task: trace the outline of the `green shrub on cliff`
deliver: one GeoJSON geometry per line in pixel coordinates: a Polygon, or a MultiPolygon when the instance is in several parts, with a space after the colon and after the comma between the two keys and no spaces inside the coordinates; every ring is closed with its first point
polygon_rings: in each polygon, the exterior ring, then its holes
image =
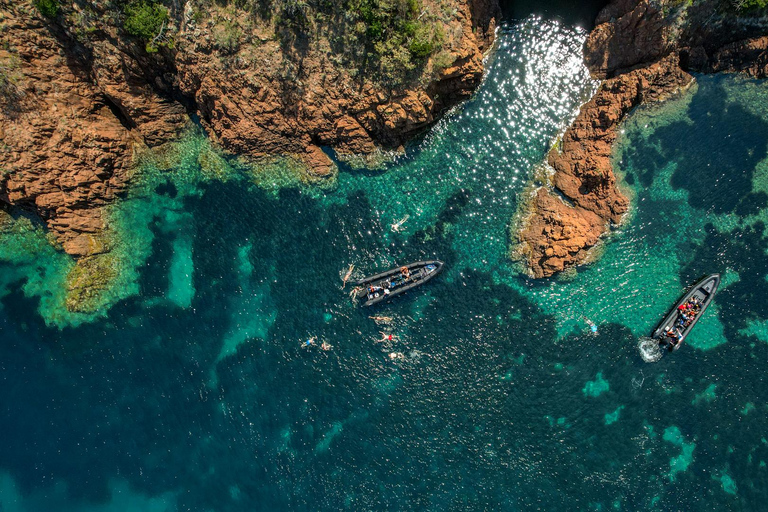
{"type": "Polygon", "coordinates": [[[34,0],[34,4],[36,8],[40,11],[40,13],[49,18],[55,18],[58,14],[60,10],[60,6],[57,0],[34,0]]]}
{"type": "Polygon", "coordinates": [[[147,52],[157,51],[158,41],[162,36],[162,32],[165,28],[169,18],[167,8],[160,4],[147,0],[137,0],[130,3],[125,7],[124,12],[126,17],[123,25],[126,31],[130,34],[141,38],[147,41],[147,52]]]}
{"type": "Polygon", "coordinates": [[[760,10],[764,10],[768,9],[768,0],[740,0],[736,2],[739,12],[754,12],[760,10]]]}
{"type": "Polygon", "coordinates": [[[379,78],[392,85],[398,85],[407,79],[408,75],[430,56],[440,49],[444,38],[439,22],[430,16],[423,16],[429,12],[422,9],[417,0],[348,0],[343,3],[348,15],[356,18],[365,28],[360,41],[366,50],[367,64],[378,72],[379,78]]]}
{"type": "Polygon", "coordinates": [[[750,16],[755,15],[763,15],[768,14],[764,11],[768,10],[768,0],[718,0],[715,5],[716,5],[718,10],[724,13],[729,13],[733,14],[750,16]]]}
{"type": "Polygon", "coordinates": [[[19,57],[15,54],[10,54],[10,56],[0,60],[0,109],[8,115],[14,115],[17,111],[19,106],[18,103],[21,98],[21,92],[16,85],[20,78],[19,65],[19,57]]]}

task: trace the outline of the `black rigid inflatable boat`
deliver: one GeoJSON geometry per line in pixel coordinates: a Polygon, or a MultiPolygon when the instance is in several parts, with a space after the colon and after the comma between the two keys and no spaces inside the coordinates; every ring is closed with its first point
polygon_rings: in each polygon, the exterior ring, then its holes
{"type": "Polygon", "coordinates": [[[389,299],[405,292],[422,284],[431,279],[442,270],[443,262],[436,260],[416,262],[365,278],[357,282],[352,295],[363,306],[370,306],[389,299]]]}
{"type": "Polygon", "coordinates": [[[711,303],[720,283],[720,274],[711,274],[703,277],[694,284],[673,307],[659,324],[653,332],[652,337],[657,340],[661,346],[666,346],[670,351],[678,349],[706,309],[711,303]]]}

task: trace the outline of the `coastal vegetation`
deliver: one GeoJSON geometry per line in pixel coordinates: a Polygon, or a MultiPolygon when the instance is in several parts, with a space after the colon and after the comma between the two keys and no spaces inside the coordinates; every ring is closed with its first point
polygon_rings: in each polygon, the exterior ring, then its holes
{"type": "Polygon", "coordinates": [[[168,9],[159,3],[151,0],[135,0],[127,5],[124,10],[125,16],[123,27],[129,34],[143,39],[146,43],[146,49],[148,53],[152,53],[157,52],[159,46],[164,45],[168,45],[168,40],[163,40],[163,32],[169,20],[168,9]]]}
{"type": "Polygon", "coordinates": [[[0,108],[5,114],[12,115],[18,107],[18,101],[21,95],[17,85],[19,78],[18,72],[19,66],[19,61],[18,56],[10,52],[5,58],[0,57],[0,108]]]}
{"type": "Polygon", "coordinates": [[[768,0],[734,0],[730,3],[737,11],[745,13],[754,13],[758,11],[768,9],[768,0]]]}
{"type": "Polygon", "coordinates": [[[127,34],[143,41],[147,53],[155,53],[164,47],[173,48],[180,28],[189,24],[208,29],[223,58],[236,54],[244,44],[251,42],[256,46],[267,40],[278,41],[286,57],[293,62],[301,62],[311,50],[324,52],[353,76],[363,77],[393,88],[415,81],[427,70],[437,73],[451,65],[454,59],[449,50],[460,35],[457,26],[450,26],[456,15],[453,4],[445,0],[211,0],[193,0],[183,8],[166,0],[113,0],[106,2],[87,0],[70,5],[60,4],[58,0],[32,0],[39,12],[50,19],[54,18],[80,42],[87,45],[91,36],[101,29],[115,24],[127,34]]]}
{"type": "Polygon", "coordinates": [[[40,13],[49,18],[55,18],[59,14],[60,10],[60,6],[58,0],[34,0],[34,4],[36,8],[40,11],[40,13]]]}
{"type": "MultiPolygon", "coordinates": [[[[288,55],[301,59],[309,46],[327,38],[330,49],[353,74],[369,76],[391,85],[399,85],[416,75],[430,57],[439,52],[446,40],[443,25],[449,14],[441,2],[428,3],[417,0],[344,0],[340,2],[321,0],[234,0],[229,5],[248,12],[256,23],[268,25],[288,55]]],[[[199,12],[207,9],[204,0],[198,6],[199,12]]],[[[225,28],[224,34],[234,34],[234,30],[225,28]]],[[[224,23],[232,24],[231,18],[224,23]]]]}

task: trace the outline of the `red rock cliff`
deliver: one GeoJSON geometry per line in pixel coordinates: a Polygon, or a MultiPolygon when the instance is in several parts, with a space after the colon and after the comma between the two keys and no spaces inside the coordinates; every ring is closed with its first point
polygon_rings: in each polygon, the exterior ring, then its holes
{"type": "Polygon", "coordinates": [[[517,235],[516,255],[523,258],[532,277],[546,277],[582,262],[587,258],[588,252],[612,226],[618,224],[628,209],[629,201],[618,188],[610,161],[611,149],[621,122],[632,109],[644,102],[660,101],[690,84],[693,79],[688,71],[708,72],[737,71],[760,77],[768,77],[768,23],[760,16],[719,11],[720,2],[709,1],[690,6],[676,2],[654,2],[643,0],[617,0],[608,5],[597,18],[597,24],[585,43],[584,59],[593,76],[604,80],[593,98],[582,107],[575,121],[566,131],[559,146],[550,151],[546,161],[555,170],[550,186],[540,188],[527,204],[517,235]]]}
{"type": "Polygon", "coordinates": [[[441,112],[469,96],[483,78],[483,53],[492,44],[499,9],[496,0],[423,1],[416,3],[442,37],[441,50],[416,66],[407,79],[395,86],[366,75],[340,57],[324,28],[297,34],[255,20],[254,15],[230,5],[208,4],[204,11],[193,9],[198,3],[175,4],[157,36],[172,35],[158,53],[147,53],[146,43],[126,34],[111,2],[98,0],[61,4],[59,14],[48,19],[33,7],[31,0],[0,4],[0,202],[35,208],[67,252],[75,256],[88,256],[106,250],[97,237],[103,228],[100,209],[125,190],[130,181],[133,152],[174,140],[195,115],[209,134],[225,150],[248,157],[288,153],[302,158],[316,176],[331,174],[334,166],[319,146],[330,146],[340,154],[369,154],[398,146],[437,119],[441,112]]]}

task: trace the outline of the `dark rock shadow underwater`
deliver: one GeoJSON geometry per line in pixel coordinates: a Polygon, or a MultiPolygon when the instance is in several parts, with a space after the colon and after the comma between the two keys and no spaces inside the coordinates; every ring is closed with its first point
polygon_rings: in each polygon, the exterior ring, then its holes
{"type": "MultiPolygon", "coordinates": [[[[627,508],[648,508],[657,491],[664,508],[683,503],[730,506],[721,494],[695,485],[669,485],[667,473],[677,449],[659,435],[674,424],[694,443],[695,465],[676,477],[682,482],[707,482],[712,468],[727,466],[747,504],[761,495],[752,466],[727,452],[750,453],[755,464],[768,453],[753,437],[768,426],[755,415],[745,424],[729,416],[732,407],[723,399],[742,392],[724,376],[742,367],[735,382],[761,382],[754,360],[768,356],[766,344],[681,354],[648,367],[636,356],[635,339],[625,326],[603,325],[597,334],[571,335],[558,342],[554,319],[521,293],[481,272],[465,270],[452,282],[443,278],[381,310],[404,321],[398,324],[403,361],[394,363],[377,343],[379,327],[367,318],[370,312],[351,308],[339,286],[339,271],[351,245],[362,254],[376,255],[382,231],[363,193],[349,197],[346,204],[323,208],[297,191],[284,190],[276,201],[257,190],[245,191],[232,184],[211,183],[200,198],[190,198],[186,204],[194,219],[195,296],[189,310],[166,303],[145,304],[166,291],[172,235],[157,229],[153,254],[140,277],[145,296],[123,301],[103,320],[74,329],[48,329],[18,289],[2,300],[2,419],[7,445],[0,462],[24,492],[49,489],[51,482],[66,482],[71,501],[99,503],[108,500],[110,479],[123,478],[137,491],[151,496],[178,490],[178,510],[256,510],[370,508],[420,509],[587,508],[614,498],[627,508]],[[243,291],[234,267],[244,240],[250,241],[251,280],[267,280],[276,315],[265,339],[251,338],[217,365],[218,382],[211,388],[210,373],[233,318],[230,299],[243,291]],[[310,333],[331,341],[335,348],[329,353],[302,350],[298,344],[310,333]],[[692,405],[714,374],[720,377],[714,401],[692,405]],[[690,411],[707,409],[707,422],[690,411]],[[596,392],[590,391],[589,382],[603,382],[596,392]],[[685,389],[670,383],[686,381],[685,389]]],[[[444,229],[469,201],[465,192],[449,198],[435,225],[385,249],[399,259],[441,256],[450,266],[460,264],[452,250],[452,233],[444,229]]],[[[738,399],[758,403],[765,390],[757,386],[738,399]]],[[[761,231],[748,232],[744,244],[765,244],[761,231]]],[[[766,273],[756,257],[739,272],[766,273]]],[[[721,253],[696,255],[702,266],[721,253]]]]}

